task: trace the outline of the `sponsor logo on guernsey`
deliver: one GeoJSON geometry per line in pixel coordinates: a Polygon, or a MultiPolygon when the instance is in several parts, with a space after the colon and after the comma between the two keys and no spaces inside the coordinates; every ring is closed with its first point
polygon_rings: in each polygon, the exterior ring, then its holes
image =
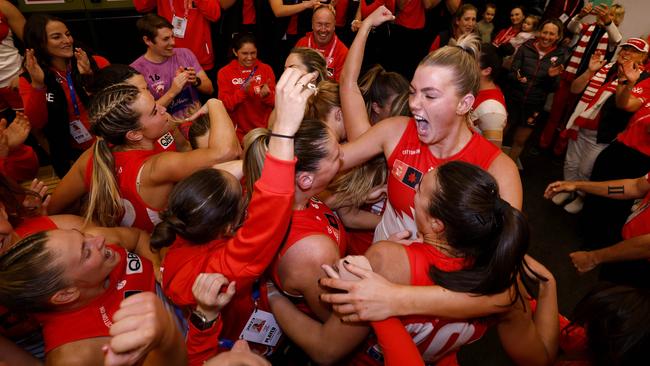
{"type": "Polygon", "coordinates": [[[418,185],[422,178],[423,173],[415,168],[408,165],[400,160],[396,160],[393,166],[392,173],[395,178],[404,184],[413,189],[418,185]]]}
{"type": "Polygon", "coordinates": [[[103,323],[104,323],[107,328],[110,328],[113,324],[109,318],[106,310],[104,306],[100,306],[99,310],[102,318],[103,323]]]}
{"type": "Polygon", "coordinates": [[[162,136],[158,139],[159,144],[164,148],[167,149],[174,141],[174,139],[171,133],[169,132],[168,132],[162,136]]]}
{"type": "Polygon", "coordinates": [[[401,151],[402,155],[419,155],[421,151],[420,148],[418,148],[413,150],[411,149],[405,149],[401,151]]]}
{"type": "Polygon", "coordinates": [[[129,275],[143,272],[143,266],[141,260],[136,254],[129,252],[128,251],[127,255],[126,274],[129,275]]]}

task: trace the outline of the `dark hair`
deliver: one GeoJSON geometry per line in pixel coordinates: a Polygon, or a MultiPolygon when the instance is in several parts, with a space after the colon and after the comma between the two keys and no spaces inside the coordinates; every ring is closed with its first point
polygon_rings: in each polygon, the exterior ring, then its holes
{"type": "MultiPolygon", "coordinates": [[[[297,159],[295,172],[312,172],[318,169],[320,161],[327,156],[328,152],[325,146],[330,138],[334,138],[325,122],[313,119],[305,119],[301,124],[294,137],[294,154],[297,159]]],[[[262,128],[258,128],[249,132],[244,138],[244,155],[243,168],[246,179],[247,199],[251,196],[254,183],[260,178],[263,168],[265,156],[267,149],[270,130],[262,128]]]]}
{"type": "Polygon", "coordinates": [[[12,310],[17,311],[42,312],[51,310],[53,306],[49,300],[56,292],[68,286],[63,276],[64,270],[63,266],[57,264],[56,259],[52,253],[45,248],[48,238],[47,232],[41,232],[22,239],[7,251],[0,255],[0,304],[12,310]]]}
{"type": "Polygon", "coordinates": [[[0,201],[4,206],[9,221],[14,228],[21,223],[23,218],[37,215],[36,209],[30,209],[24,206],[23,203],[24,198],[28,195],[38,197],[38,193],[25,189],[16,183],[16,182],[0,173],[0,201]]]}
{"type": "Polygon", "coordinates": [[[391,96],[396,96],[408,93],[409,87],[409,82],[399,73],[386,71],[381,65],[377,64],[368,70],[359,80],[359,87],[363,96],[369,116],[372,114],[372,102],[376,103],[380,106],[385,106],[391,96]]]}
{"type": "Polygon", "coordinates": [[[208,114],[204,114],[196,118],[191,124],[188,131],[188,141],[193,150],[199,148],[198,143],[198,138],[204,135],[210,131],[210,120],[208,114]]]}
{"type": "Polygon", "coordinates": [[[498,48],[493,45],[489,43],[481,43],[481,52],[479,60],[479,65],[481,70],[488,68],[491,68],[491,72],[488,78],[492,81],[497,80],[502,66],[502,59],[499,55],[498,48]]]}
{"type": "Polygon", "coordinates": [[[172,24],[166,19],[160,16],[153,13],[148,13],[141,18],[136,21],[136,27],[141,37],[147,37],[151,42],[155,42],[154,41],[159,29],[164,28],[173,29],[172,24]]]}
{"type": "MultiPolygon", "coordinates": [[[[500,197],[498,186],[494,178],[487,172],[475,165],[459,161],[452,161],[439,166],[435,172],[437,188],[430,200],[428,210],[429,215],[443,221],[447,243],[473,261],[473,267],[454,272],[445,272],[432,266],[430,272],[435,283],[450,290],[485,295],[500,293],[516,284],[518,274],[523,274],[522,263],[529,244],[529,228],[523,214],[500,197]]],[[[516,295],[513,302],[521,297],[515,285],[516,295]]]]}
{"type": "Polygon", "coordinates": [[[485,5],[485,9],[492,8],[496,10],[497,8],[495,4],[490,2],[491,3],[486,3],[485,5]]]}
{"type": "Polygon", "coordinates": [[[572,324],[564,330],[570,332],[576,324],[586,327],[588,351],[591,363],[597,366],[604,365],[634,365],[645,358],[650,344],[650,290],[605,283],[600,283],[587,294],[575,307],[572,324]]]}
{"type": "Polygon", "coordinates": [[[232,44],[232,48],[234,51],[238,51],[242,48],[244,44],[249,43],[251,43],[257,47],[257,43],[255,37],[252,33],[236,33],[238,34],[233,34],[232,44]]]}
{"type": "Polygon", "coordinates": [[[34,54],[38,62],[41,67],[49,67],[51,61],[51,57],[47,51],[48,36],[47,35],[46,27],[49,22],[57,21],[65,24],[66,23],[60,18],[47,14],[36,13],[38,14],[32,14],[27,20],[24,26],[24,42],[26,48],[30,48],[34,50],[34,54]]]}
{"type": "Polygon", "coordinates": [[[227,234],[229,229],[234,229],[242,216],[241,200],[242,196],[241,186],[233,176],[226,172],[214,169],[204,169],[196,172],[176,184],[170,194],[167,208],[160,213],[161,222],[156,225],[152,234],[150,244],[153,249],[158,250],[172,244],[178,235],[196,244],[202,244],[227,234]]]}
{"type": "Polygon", "coordinates": [[[93,82],[89,91],[93,94],[95,94],[107,87],[124,82],[135,75],[141,75],[138,71],[129,65],[119,64],[111,64],[101,69],[94,73],[93,82]]]}
{"type": "Polygon", "coordinates": [[[459,7],[454,15],[455,20],[460,20],[464,14],[468,11],[474,11],[478,17],[478,10],[475,6],[471,4],[465,3],[459,7]]]}
{"type": "Polygon", "coordinates": [[[543,22],[539,28],[540,32],[541,32],[545,25],[550,24],[552,24],[556,26],[558,30],[558,39],[556,42],[557,45],[563,38],[563,32],[564,26],[562,22],[559,19],[555,18],[551,18],[543,22]]]}

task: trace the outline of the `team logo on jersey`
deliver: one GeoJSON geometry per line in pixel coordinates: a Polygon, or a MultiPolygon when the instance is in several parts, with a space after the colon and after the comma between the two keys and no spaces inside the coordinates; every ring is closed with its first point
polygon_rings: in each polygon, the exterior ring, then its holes
{"type": "Polygon", "coordinates": [[[116,287],[118,291],[119,290],[123,289],[126,285],[127,281],[125,280],[123,280],[119,282],[118,283],[116,287]]]}
{"type": "Polygon", "coordinates": [[[143,265],[141,260],[136,254],[129,252],[128,251],[127,255],[126,274],[129,275],[143,272],[143,265]]]}
{"type": "Polygon", "coordinates": [[[409,187],[413,189],[418,185],[422,178],[423,173],[418,170],[399,160],[395,160],[392,171],[393,176],[398,180],[409,187]]]}

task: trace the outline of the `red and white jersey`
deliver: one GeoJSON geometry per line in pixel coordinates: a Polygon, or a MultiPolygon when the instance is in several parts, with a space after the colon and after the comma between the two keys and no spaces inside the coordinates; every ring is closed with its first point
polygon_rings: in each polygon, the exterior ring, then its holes
{"type": "Polygon", "coordinates": [[[374,241],[385,240],[393,233],[408,230],[412,233],[411,240],[415,239],[417,230],[414,215],[414,203],[415,189],[425,174],[443,163],[456,160],[468,162],[487,170],[497,156],[501,153],[500,149],[475,132],[469,142],[456,154],[444,159],[437,158],[431,152],[428,145],[420,141],[417,133],[415,120],[411,119],[393,152],[387,161],[390,172],[387,185],[388,193],[388,203],[381,221],[376,227],[374,241]]]}
{"type": "Polygon", "coordinates": [[[110,249],[120,256],[120,261],[109,275],[109,286],[105,292],[86,306],[80,309],[37,314],[37,318],[42,324],[46,353],[58,347],[68,343],[85,339],[99,337],[109,337],[109,330],[112,325],[113,314],[119,309],[121,301],[132,295],[142,292],[155,292],[155,279],[152,265],[148,260],[144,259],[133,253],[127,252],[124,248],[114,245],[108,245],[110,249]]]}
{"type": "MultiPolygon", "coordinates": [[[[422,316],[408,316],[399,318],[407,331],[411,336],[426,364],[440,363],[444,360],[445,365],[457,364],[455,355],[461,346],[475,341],[482,337],[489,327],[489,323],[483,319],[461,320],[422,316]]],[[[408,256],[410,267],[410,285],[417,286],[430,286],[434,285],[429,273],[431,266],[449,272],[457,271],[470,266],[474,263],[466,258],[451,258],[430,245],[422,243],[414,243],[404,247],[408,256]]],[[[351,365],[377,365],[383,362],[383,354],[375,338],[370,338],[366,344],[352,360],[351,365]]]]}
{"type": "MultiPolygon", "coordinates": [[[[126,151],[113,152],[115,168],[115,175],[120,191],[124,212],[120,222],[120,226],[129,227],[135,227],[151,233],[155,225],[161,221],[158,215],[159,211],[145,203],[138,192],[139,176],[143,165],[146,160],[158,152],[154,150],[130,150],[126,151]]],[[[85,178],[86,187],[90,187],[93,165],[93,159],[88,159],[85,178]]]]}

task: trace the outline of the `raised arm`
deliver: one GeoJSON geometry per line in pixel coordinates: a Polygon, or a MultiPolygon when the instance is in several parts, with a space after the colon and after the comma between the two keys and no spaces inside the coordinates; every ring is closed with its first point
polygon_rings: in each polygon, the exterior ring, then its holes
{"type": "Polygon", "coordinates": [[[0,0],[0,12],[6,16],[7,20],[10,28],[12,32],[18,39],[23,40],[23,32],[25,23],[25,19],[21,12],[11,3],[5,0],[0,0]]]}
{"type": "Polygon", "coordinates": [[[218,268],[227,268],[236,278],[260,276],[271,262],[284,237],[290,221],[295,187],[295,170],[293,138],[303,118],[306,102],[313,91],[303,86],[315,78],[315,73],[303,75],[297,69],[287,69],[279,80],[276,89],[276,108],[278,117],[269,140],[268,149],[261,178],[255,183],[251,201],[248,207],[248,216],[242,227],[236,233],[234,239],[228,242],[227,255],[215,259],[219,263],[208,263],[208,271],[219,272],[218,268]]]}
{"type": "Polygon", "coordinates": [[[628,61],[619,66],[619,71],[622,71],[622,78],[619,78],[616,91],[616,103],[617,107],[629,112],[636,112],[643,104],[643,100],[634,95],[633,91],[635,86],[641,75],[641,66],[632,61],[628,61]]]}
{"type": "Polygon", "coordinates": [[[390,156],[406,128],[409,119],[405,117],[391,117],[376,124],[357,139],[342,145],[342,156],[343,164],[340,171],[343,171],[359,165],[367,161],[377,155],[383,153],[386,157],[390,156]]]}
{"type": "Polygon", "coordinates": [[[581,94],[586,87],[589,81],[598,70],[606,64],[606,60],[601,52],[596,51],[591,57],[589,63],[588,68],[579,76],[571,83],[570,92],[576,94],[581,94]]]}
{"type": "Polygon", "coordinates": [[[339,82],[339,89],[341,100],[341,105],[347,137],[349,141],[355,140],[371,127],[371,125],[363,97],[358,85],[358,80],[364,55],[365,48],[369,33],[373,28],[378,26],[387,21],[391,21],[395,18],[392,13],[383,5],[374,10],[368,17],[364,19],[350,48],[344,64],[341,76],[339,82]]]}

